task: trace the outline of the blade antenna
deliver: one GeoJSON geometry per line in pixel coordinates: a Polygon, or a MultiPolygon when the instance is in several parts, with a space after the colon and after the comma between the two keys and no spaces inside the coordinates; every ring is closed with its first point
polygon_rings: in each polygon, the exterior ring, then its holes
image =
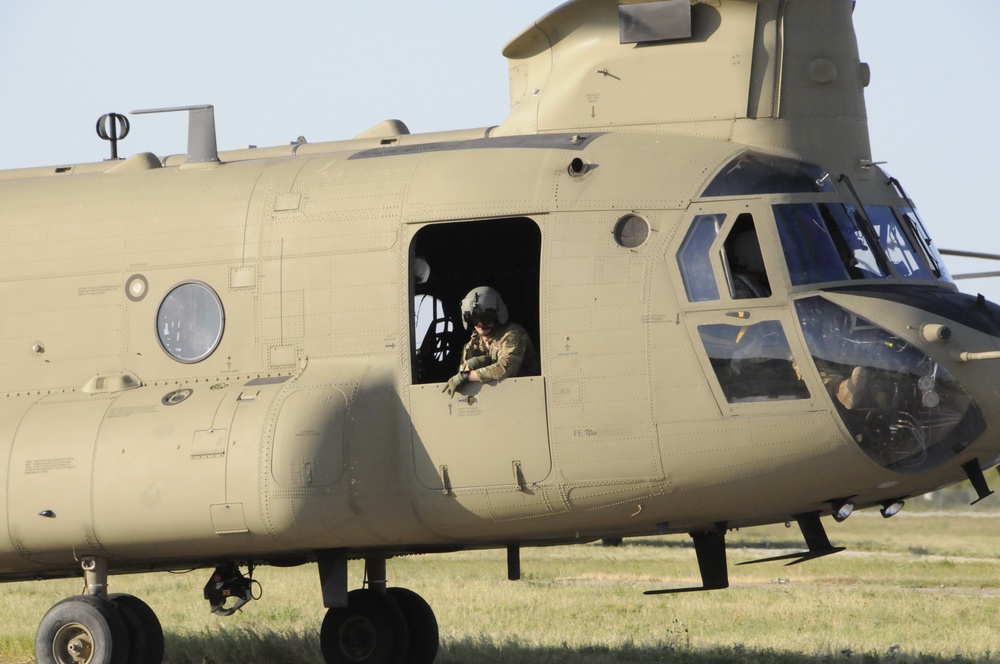
{"type": "Polygon", "coordinates": [[[712,531],[689,533],[693,539],[699,567],[703,583],[701,587],[655,590],[643,592],[647,595],[673,594],[722,589],[729,588],[725,539],[725,535],[727,527],[725,523],[716,524],[716,530],[712,531]]]}
{"type": "Polygon", "coordinates": [[[213,104],[189,106],[134,110],[132,114],[141,114],[164,113],[185,111],[189,112],[187,153],[189,158],[189,163],[196,163],[219,162],[213,104]]]}
{"type": "Polygon", "coordinates": [[[830,542],[820,518],[821,512],[816,511],[799,515],[795,517],[809,550],[805,552],[794,553],[758,560],[742,562],[737,565],[754,564],[787,560],[791,560],[786,566],[796,565],[811,560],[844,551],[846,547],[834,547],[830,542]]]}

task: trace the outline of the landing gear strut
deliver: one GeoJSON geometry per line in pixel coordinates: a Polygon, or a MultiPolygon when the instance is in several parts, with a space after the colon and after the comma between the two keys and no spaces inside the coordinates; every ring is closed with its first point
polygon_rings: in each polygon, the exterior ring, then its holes
{"type": "Polygon", "coordinates": [[[432,609],[419,595],[405,588],[387,588],[385,580],[385,558],[368,558],[365,563],[368,588],[350,591],[346,597],[346,606],[332,606],[323,621],[320,637],[322,653],[327,664],[431,664],[436,656],[439,644],[438,625],[432,609]]]}
{"type": "MultiPolygon", "coordinates": [[[[432,664],[440,647],[438,625],[432,609],[424,599],[409,589],[387,586],[385,557],[366,558],[367,587],[347,592],[347,558],[334,554],[320,556],[319,565],[324,601],[329,608],[320,632],[321,649],[327,664],[432,664]]],[[[108,560],[92,557],[82,560],[86,586],[85,594],[62,600],[50,609],[40,622],[35,639],[35,656],[38,664],[161,664],[164,656],[164,639],[161,625],[152,609],[142,600],[127,594],[107,594],[108,560]]],[[[215,614],[230,615],[254,598],[252,572],[244,576],[235,562],[217,567],[204,591],[215,614]],[[235,601],[235,605],[226,607],[228,601],[235,601]]]]}
{"type": "Polygon", "coordinates": [[[86,594],[65,599],[53,606],[40,622],[35,639],[35,656],[38,664],[161,664],[163,656],[163,632],[155,613],[142,600],[127,594],[107,595],[107,561],[99,558],[85,558],[82,562],[86,583],[86,594]]]}

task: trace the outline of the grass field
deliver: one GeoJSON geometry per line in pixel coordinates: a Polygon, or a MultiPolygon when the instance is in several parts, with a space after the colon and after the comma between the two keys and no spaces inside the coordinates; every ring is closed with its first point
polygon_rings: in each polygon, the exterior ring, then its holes
{"type": "MultiPolygon", "coordinates": [[[[524,580],[507,582],[504,551],[470,552],[390,560],[390,584],[408,587],[424,596],[435,609],[442,633],[438,664],[599,664],[625,662],[762,662],[787,663],[854,662],[1000,662],[1000,513],[920,513],[910,509],[887,521],[874,512],[858,513],[841,525],[824,518],[832,542],[849,551],[789,568],[777,563],[743,566],[735,564],[803,547],[798,530],[777,526],[730,533],[730,590],[646,598],[644,590],[699,584],[697,568],[689,537],[630,541],[616,548],[593,545],[525,550],[522,556],[524,580]]],[[[209,573],[203,570],[184,575],[159,574],[112,578],[112,591],[140,595],[159,615],[164,627],[168,662],[200,664],[322,662],[317,636],[323,615],[315,566],[293,569],[257,569],[264,596],[230,619],[212,617],[200,593],[209,573]]],[[[56,600],[81,591],[80,580],[0,585],[0,663],[31,663],[33,634],[39,619],[56,600]]],[[[351,565],[352,587],[360,585],[361,563],[351,565]]]]}

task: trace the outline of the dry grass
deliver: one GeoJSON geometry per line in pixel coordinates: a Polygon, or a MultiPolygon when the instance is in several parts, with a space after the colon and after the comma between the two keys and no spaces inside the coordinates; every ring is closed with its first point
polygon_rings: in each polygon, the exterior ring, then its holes
{"type": "MultiPolygon", "coordinates": [[[[904,514],[887,521],[869,513],[856,515],[843,524],[827,523],[831,539],[850,551],[790,568],[776,563],[742,566],[733,564],[802,547],[798,531],[778,526],[730,534],[730,590],[644,598],[642,590],[696,584],[698,570],[687,538],[640,540],[612,548],[595,545],[528,550],[523,553],[524,580],[506,582],[504,552],[469,552],[389,561],[390,583],[409,587],[423,595],[435,609],[441,628],[440,664],[532,664],[649,662],[664,661],[701,664],[712,662],[818,663],[823,662],[1000,662],[1000,632],[996,628],[1000,597],[1000,516],[904,514]]],[[[317,635],[323,615],[315,567],[258,570],[256,576],[263,583],[264,597],[230,619],[211,617],[200,594],[208,572],[179,575],[164,574],[114,578],[112,590],[140,595],[158,612],[166,632],[168,663],[322,662],[317,635]]],[[[76,580],[0,585],[0,599],[5,607],[0,618],[0,663],[30,663],[34,625],[54,601],[81,590],[76,580]]],[[[352,586],[360,585],[360,566],[352,566],[352,586]]]]}

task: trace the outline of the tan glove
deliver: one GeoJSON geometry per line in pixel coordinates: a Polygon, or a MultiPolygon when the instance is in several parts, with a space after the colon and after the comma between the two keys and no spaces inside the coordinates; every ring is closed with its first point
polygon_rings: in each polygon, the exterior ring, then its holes
{"type": "Polygon", "coordinates": [[[443,389],[442,392],[446,393],[451,397],[453,397],[457,389],[462,385],[468,381],[469,371],[461,371],[453,376],[448,382],[443,389]]]}

